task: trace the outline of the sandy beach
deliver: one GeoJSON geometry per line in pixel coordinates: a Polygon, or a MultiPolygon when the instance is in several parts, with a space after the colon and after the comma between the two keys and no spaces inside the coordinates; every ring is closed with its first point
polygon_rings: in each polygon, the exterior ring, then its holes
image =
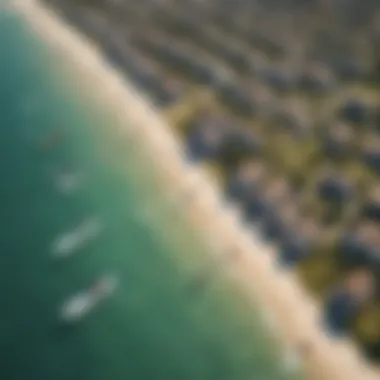
{"type": "Polygon", "coordinates": [[[185,163],[179,140],[172,133],[162,117],[136,91],[121,74],[110,67],[94,45],[72,28],[66,25],[52,12],[46,9],[35,0],[19,0],[14,2],[17,11],[22,13],[36,33],[50,44],[60,53],[76,64],[80,79],[87,87],[91,87],[96,96],[113,110],[125,127],[120,133],[128,135],[133,133],[134,137],[143,141],[156,167],[157,176],[161,179],[169,195],[180,198],[189,221],[205,233],[213,246],[219,247],[215,254],[215,260],[224,266],[226,275],[232,276],[241,287],[249,299],[259,301],[270,324],[274,327],[285,344],[285,357],[296,366],[299,349],[307,346],[302,356],[298,357],[310,379],[323,380],[371,380],[380,379],[380,374],[370,367],[361,357],[356,347],[348,341],[333,341],[326,336],[319,325],[320,315],[318,308],[291,273],[277,269],[274,262],[275,249],[265,244],[240,222],[237,210],[223,204],[219,189],[206,172],[185,163]]]}

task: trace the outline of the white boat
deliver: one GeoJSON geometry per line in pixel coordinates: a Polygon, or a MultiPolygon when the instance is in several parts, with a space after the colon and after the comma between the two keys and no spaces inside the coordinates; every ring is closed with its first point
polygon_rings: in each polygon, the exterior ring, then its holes
{"type": "Polygon", "coordinates": [[[102,230],[103,226],[100,220],[96,218],[89,218],[84,221],[75,229],[62,235],[57,239],[53,243],[52,247],[52,251],[53,257],[62,259],[70,257],[81,249],[87,244],[98,236],[102,230]]]}
{"type": "Polygon", "coordinates": [[[114,293],[118,285],[118,277],[111,275],[104,275],[94,283],[90,287],[79,292],[64,302],[59,311],[59,318],[62,322],[69,323],[74,323],[80,321],[91,312],[104,300],[114,293]]]}

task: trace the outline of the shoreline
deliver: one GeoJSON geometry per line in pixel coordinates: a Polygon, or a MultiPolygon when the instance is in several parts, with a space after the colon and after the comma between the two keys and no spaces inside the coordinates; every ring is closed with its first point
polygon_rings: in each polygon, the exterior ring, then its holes
{"type": "Polygon", "coordinates": [[[350,342],[329,340],[318,325],[319,314],[317,307],[292,274],[274,268],[274,252],[250,231],[246,231],[239,220],[238,214],[232,207],[227,209],[221,202],[220,191],[201,168],[194,168],[184,163],[181,145],[164,121],[142,98],[124,76],[111,67],[95,46],[73,28],[63,22],[53,13],[34,0],[18,0],[16,5],[18,10],[40,37],[73,61],[84,74],[81,80],[98,91],[101,85],[101,94],[95,94],[112,107],[119,119],[134,128],[125,128],[126,133],[133,133],[140,139],[144,139],[144,143],[154,159],[157,174],[170,192],[186,199],[187,203],[191,201],[191,209],[186,210],[187,219],[207,234],[211,240],[221,246],[222,251],[233,250],[234,256],[232,261],[226,259],[225,255],[219,255],[220,263],[227,275],[233,276],[242,287],[247,297],[254,299],[270,316],[289,352],[295,352],[306,342],[312,342],[313,348],[302,361],[308,378],[319,380],[374,380],[380,378],[380,374],[372,370],[360,356],[357,349],[350,342]]]}

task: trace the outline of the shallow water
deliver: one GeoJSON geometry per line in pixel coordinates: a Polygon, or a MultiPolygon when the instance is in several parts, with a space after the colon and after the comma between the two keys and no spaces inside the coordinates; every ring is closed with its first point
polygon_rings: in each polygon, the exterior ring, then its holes
{"type": "Polygon", "coordinates": [[[24,23],[13,17],[0,17],[0,98],[1,102],[0,125],[0,346],[0,378],[8,380],[38,379],[43,380],[123,380],[181,379],[212,380],[276,380],[299,379],[299,375],[284,372],[278,342],[263,326],[258,313],[250,307],[233,284],[224,278],[207,253],[207,248],[198,233],[187,226],[176,208],[165,203],[165,197],[157,183],[149,158],[135,141],[117,138],[118,124],[108,109],[94,105],[91,95],[76,86],[75,82],[60,65],[53,51],[31,36],[24,23]],[[72,328],[66,328],[57,323],[57,309],[66,298],[91,283],[103,273],[114,273],[121,279],[117,292],[83,322],[72,328]],[[104,228],[97,238],[67,261],[54,261],[51,248],[53,240],[88,217],[101,218],[104,228]],[[69,167],[83,173],[83,183],[74,194],[59,193],[55,182],[57,173],[64,171],[69,167]],[[64,135],[57,145],[43,148],[43,142],[58,131],[64,135]]]}

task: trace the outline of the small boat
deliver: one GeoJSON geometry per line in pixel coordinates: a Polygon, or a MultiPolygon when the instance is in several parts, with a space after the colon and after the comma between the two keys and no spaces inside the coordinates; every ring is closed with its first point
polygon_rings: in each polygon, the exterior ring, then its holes
{"type": "Polygon", "coordinates": [[[118,286],[118,277],[111,275],[104,275],[96,281],[88,288],[80,291],[64,302],[59,311],[59,318],[62,322],[71,324],[79,322],[90,313],[103,301],[112,295],[118,286]]]}
{"type": "Polygon", "coordinates": [[[96,218],[90,218],[85,220],[75,229],[62,235],[57,239],[53,243],[52,247],[52,251],[53,257],[60,259],[68,258],[77,252],[81,249],[87,244],[98,236],[102,230],[103,226],[100,220],[96,218]]]}

